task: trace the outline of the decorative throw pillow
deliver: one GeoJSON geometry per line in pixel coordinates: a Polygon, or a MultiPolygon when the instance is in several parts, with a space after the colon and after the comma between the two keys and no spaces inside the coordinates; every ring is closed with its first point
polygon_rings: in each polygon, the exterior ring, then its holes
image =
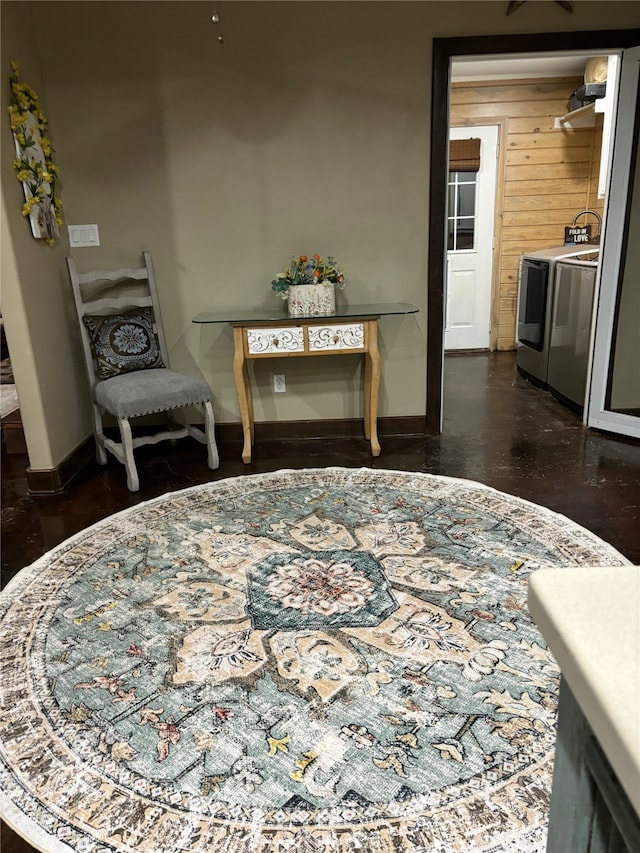
{"type": "Polygon", "coordinates": [[[84,315],[83,320],[89,333],[96,365],[96,373],[99,379],[104,380],[125,373],[139,370],[165,367],[161,354],[158,339],[153,327],[152,313],[147,309],[134,309],[119,315],[84,315]]]}

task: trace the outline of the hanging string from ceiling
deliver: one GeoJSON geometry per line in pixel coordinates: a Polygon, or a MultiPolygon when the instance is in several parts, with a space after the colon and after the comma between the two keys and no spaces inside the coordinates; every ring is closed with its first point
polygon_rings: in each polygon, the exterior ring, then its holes
{"type": "MultiPolygon", "coordinates": [[[[220,25],[220,17],[215,7],[211,16],[211,20],[214,25],[220,25]]],[[[221,45],[224,44],[224,37],[222,31],[220,31],[217,37],[217,40],[221,45]]]]}

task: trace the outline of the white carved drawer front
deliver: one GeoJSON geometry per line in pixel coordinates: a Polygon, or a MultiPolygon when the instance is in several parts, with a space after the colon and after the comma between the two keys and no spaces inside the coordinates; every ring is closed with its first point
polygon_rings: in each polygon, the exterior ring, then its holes
{"type": "Polygon", "coordinates": [[[270,328],[248,329],[246,333],[248,354],[269,354],[281,352],[285,353],[296,352],[304,352],[304,336],[302,327],[287,327],[283,328],[270,328]]]}
{"type": "Polygon", "coordinates": [[[358,349],[364,349],[364,324],[360,323],[333,325],[314,325],[308,327],[308,333],[309,351],[324,351],[358,349]]]}

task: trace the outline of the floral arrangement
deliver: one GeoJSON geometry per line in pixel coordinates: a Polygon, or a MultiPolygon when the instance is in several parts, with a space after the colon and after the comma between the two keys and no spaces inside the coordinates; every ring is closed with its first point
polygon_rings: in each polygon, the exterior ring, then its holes
{"type": "Polygon", "coordinates": [[[334,258],[330,256],[326,258],[316,254],[310,258],[305,255],[291,258],[290,265],[272,281],[272,289],[280,293],[283,299],[287,298],[289,287],[293,285],[307,285],[325,282],[337,284],[342,290],[346,283],[345,275],[338,266],[334,258]]]}
{"type": "Polygon", "coordinates": [[[37,94],[30,86],[19,81],[17,62],[11,61],[11,97],[8,109],[15,143],[17,156],[13,161],[17,179],[23,184],[25,199],[22,209],[22,216],[30,218],[33,237],[44,238],[49,245],[53,245],[59,234],[58,226],[63,222],[61,210],[62,202],[55,192],[58,169],[52,159],[53,150],[48,133],[48,122],[40,108],[37,94]]]}

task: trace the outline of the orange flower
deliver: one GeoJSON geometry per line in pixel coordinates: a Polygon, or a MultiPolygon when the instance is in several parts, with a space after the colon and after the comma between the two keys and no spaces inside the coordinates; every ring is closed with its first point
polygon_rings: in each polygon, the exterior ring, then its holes
{"type": "Polygon", "coordinates": [[[314,256],[313,256],[316,261],[319,261],[320,259],[320,258],[319,254],[314,254],[314,256]]]}
{"type": "Polygon", "coordinates": [[[306,255],[301,255],[300,257],[300,261],[303,263],[306,263],[308,259],[306,255]]]}

